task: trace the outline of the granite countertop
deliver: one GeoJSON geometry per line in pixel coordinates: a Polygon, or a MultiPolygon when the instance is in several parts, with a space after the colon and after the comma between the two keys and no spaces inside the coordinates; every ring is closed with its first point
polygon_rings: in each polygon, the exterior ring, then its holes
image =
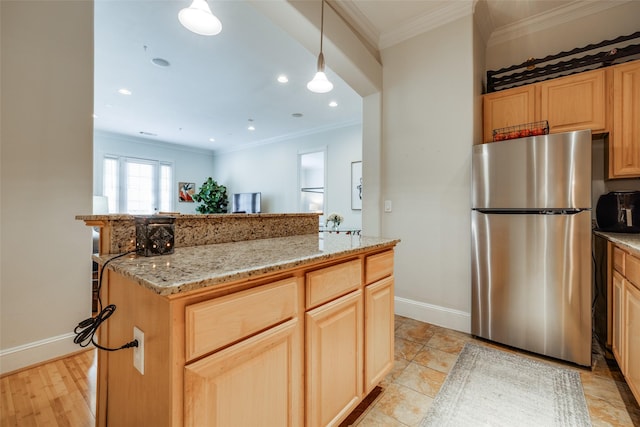
{"type": "Polygon", "coordinates": [[[640,256],[640,234],[620,233],[605,232],[599,231],[594,231],[595,234],[603,237],[619,246],[625,248],[636,255],[636,256],[640,256]]]}
{"type": "MultiPolygon", "coordinates": [[[[129,278],[160,295],[170,295],[280,271],[310,263],[361,252],[366,250],[388,248],[395,246],[400,241],[396,239],[329,233],[321,233],[294,236],[176,248],[173,254],[151,257],[145,257],[132,254],[114,260],[105,267],[129,278]]],[[[94,255],[94,261],[102,264],[116,255],[94,255]]]]}
{"type": "Polygon", "coordinates": [[[76,215],[74,219],[81,220],[108,221],[120,221],[127,220],[134,221],[137,216],[147,216],[172,217],[178,219],[203,219],[228,218],[232,217],[237,218],[250,218],[257,217],[261,218],[280,217],[304,217],[313,216],[317,217],[321,214],[315,213],[250,213],[252,214],[241,213],[227,214],[229,213],[219,214],[182,214],[178,212],[163,212],[156,215],[143,215],[121,214],[102,214],[76,215]]]}

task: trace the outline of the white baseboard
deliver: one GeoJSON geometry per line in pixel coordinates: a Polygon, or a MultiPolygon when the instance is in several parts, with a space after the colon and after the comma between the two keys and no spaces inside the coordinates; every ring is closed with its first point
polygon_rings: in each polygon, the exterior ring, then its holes
{"type": "Polygon", "coordinates": [[[407,317],[424,322],[466,333],[470,333],[471,329],[471,318],[470,313],[430,304],[399,297],[395,297],[395,313],[401,316],[407,317]]]}
{"type": "Polygon", "coordinates": [[[8,373],[64,356],[70,354],[77,352],[83,349],[73,342],[75,335],[74,333],[69,333],[33,342],[7,349],[0,350],[0,374],[8,373]]]}

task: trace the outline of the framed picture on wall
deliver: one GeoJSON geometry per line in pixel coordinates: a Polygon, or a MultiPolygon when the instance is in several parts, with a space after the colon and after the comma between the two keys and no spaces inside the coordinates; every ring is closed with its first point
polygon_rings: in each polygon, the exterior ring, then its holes
{"type": "Polygon", "coordinates": [[[188,202],[193,203],[194,201],[193,197],[192,197],[195,192],[195,187],[196,189],[195,183],[179,182],[178,185],[179,189],[179,193],[178,198],[179,202],[188,202]]]}
{"type": "Polygon", "coordinates": [[[362,161],[351,162],[351,210],[362,210],[362,191],[363,187],[362,168],[362,161]]]}

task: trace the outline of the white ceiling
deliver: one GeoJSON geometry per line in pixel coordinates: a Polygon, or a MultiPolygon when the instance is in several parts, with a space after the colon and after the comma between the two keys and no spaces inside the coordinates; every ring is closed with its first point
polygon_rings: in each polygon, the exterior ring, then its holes
{"type": "MultiPolygon", "coordinates": [[[[208,1],[224,27],[218,36],[207,37],[194,34],[182,27],[177,18],[179,10],[189,5],[191,0],[96,0],[95,5],[95,114],[94,125],[96,130],[213,150],[232,150],[251,145],[267,143],[361,122],[362,102],[360,96],[334,73],[327,57],[327,74],[335,89],[327,94],[313,94],[305,88],[315,72],[317,53],[309,51],[261,14],[248,2],[240,0],[208,1]],[[171,63],[167,68],[152,64],[153,58],[163,58],[171,63]],[[280,84],[276,79],[281,72],[289,76],[289,84],[280,84]],[[130,89],[131,95],[118,94],[120,88],[130,89]],[[332,99],[339,104],[334,108],[327,106],[332,99]],[[256,131],[246,129],[252,123],[256,131]],[[303,117],[292,117],[299,112],[303,117]]],[[[444,18],[466,13],[478,5],[476,0],[329,0],[330,5],[356,28],[375,49],[384,48],[443,23],[444,18]]],[[[487,0],[483,26],[489,32],[514,25],[542,14],[594,2],[587,0],[487,0]]]]}

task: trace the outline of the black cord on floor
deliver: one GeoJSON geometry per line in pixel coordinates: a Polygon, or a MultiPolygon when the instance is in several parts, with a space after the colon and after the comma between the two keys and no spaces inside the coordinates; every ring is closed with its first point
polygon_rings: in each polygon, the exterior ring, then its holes
{"type": "Polygon", "coordinates": [[[97,316],[88,318],[79,323],[74,329],[75,337],[73,342],[83,347],[93,344],[99,349],[107,351],[116,351],[122,349],[138,346],[138,341],[134,340],[118,348],[112,348],[104,347],[95,342],[94,336],[101,324],[105,321],[115,312],[116,306],[112,304],[108,305],[103,309],[100,295],[104,270],[109,263],[114,260],[130,254],[136,251],[130,251],[116,256],[106,261],[101,267],[97,292],[99,307],[100,311],[97,316]]]}

